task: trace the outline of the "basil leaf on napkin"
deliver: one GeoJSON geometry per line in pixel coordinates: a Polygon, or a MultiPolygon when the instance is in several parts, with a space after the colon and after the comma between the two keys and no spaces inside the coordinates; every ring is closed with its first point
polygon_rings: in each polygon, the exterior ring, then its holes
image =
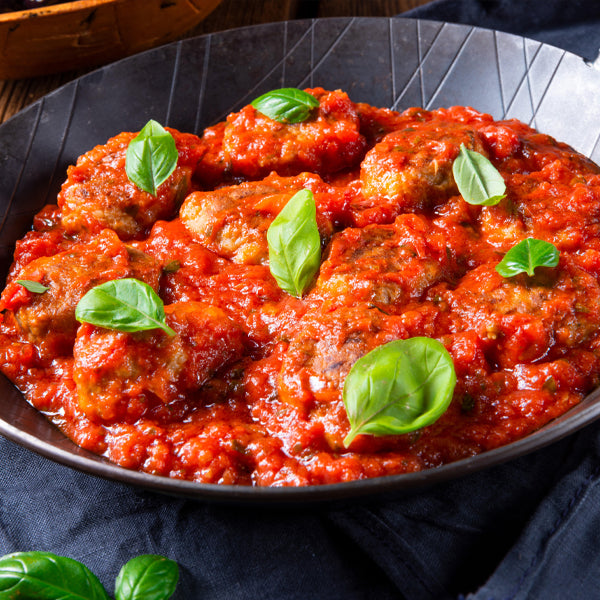
{"type": "Polygon", "coordinates": [[[58,556],[48,552],[33,551],[10,554],[0,558],[0,600],[86,600],[109,600],[109,597],[97,577],[86,567],[77,561],[70,558],[58,556]]]}
{"type": "MultiPolygon", "coordinates": [[[[9,554],[0,558],[0,600],[110,600],[99,579],[83,564],[73,559],[48,552],[31,551],[9,554]]],[[[168,600],[174,593],[179,577],[178,565],[174,561],[158,555],[140,555],[127,562],[122,568],[115,582],[115,600],[168,600]]]]}
{"type": "Polygon", "coordinates": [[[140,555],[130,560],[123,566],[116,579],[115,592],[115,600],[166,600],[171,597],[175,590],[179,576],[179,570],[176,562],[160,555],[140,555]]]}

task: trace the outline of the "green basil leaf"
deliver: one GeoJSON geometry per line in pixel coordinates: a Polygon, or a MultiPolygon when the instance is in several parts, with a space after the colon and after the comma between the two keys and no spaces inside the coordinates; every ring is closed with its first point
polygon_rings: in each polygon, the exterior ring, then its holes
{"type": "Polygon", "coordinates": [[[294,88],[283,88],[271,91],[253,100],[251,104],[256,110],[268,117],[279,122],[286,123],[298,123],[307,120],[310,116],[314,108],[319,107],[319,101],[312,95],[302,90],[294,88]]]}
{"type": "Polygon", "coordinates": [[[17,280],[16,282],[21,285],[26,289],[31,292],[41,294],[47,291],[49,288],[38,282],[29,280],[17,280]]]}
{"type": "Polygon", "coordinates": [[[76,319],[82,322],[87,322],[102,327],[127,332],[132,332],[160,328],[170,335],[176,334],[166,323],[163,302],[150,286],[136,279],[126,278],[106,282],[91,289],[82,297],[76,308],[76,319]]]}
{"type": "Polygon", "coordinates": [[[460,193],[466,202],[470,204],[491,206],[499,203],[506,195],[506,185],[501,175],[487,158],[479,153],[468,149],[461,143],[460,152],[453,164],[453,175],[460,193]]]}
{"type": "Polygon", "coordinates": [[[176,562],[162,556],[154,555],[141,555],[130,560],[123,566],[116,580],[115,595],[116,600],[166,600],[173,595],[179,578],[179,570],[176,562]]]}
{"type": "Polygon", "coordinates": [[[173,136],[154,120],[150,120],[133,140],[129,143],[126,154],[126,172],[130,181],[146,192],[156,196],[158,187],[173,173],[178,161],[178,153],[173,136]]]}
{"type": "Polygon", "coordinates": [[[534,238],[527,238],[514,246],[507,252],[502,260],[496,266],[496,271],[503,277],[508,278],[523,272],[527,273],[529,276],[533,276],[535,268],[541,266],[554,267],[558,265],[559,259],[559,251],[552,243],[534,238]]]}
{"type": "Polygon", "coordinates": [[[451,356],[440,342],[427,337],[416,337],[403,340],[397,340],[374,349],[355,363],[345,379],[343,398],[351,429],[344,442],[347,448],[357,434],[394,435],[417,430],[434,422],[445,412],[451,402],[456,381],[456,376],[451,356]]]}
{"type": "Polygon", "coordinates": [[[313,195],[310,190],[301,190],[294,195],[271,224],[267,232],[270,269],[280,288],[292,295],[300,298],[313,279],[320,266],[321,253],[320,238],[316,220],[316,207],[313,195]]]}
{"type": "Polygon", "coordinates": [[[51,553],[34,551],[13,553],[0,558],[0,600],[109,600],[109,597],[97,577],[86,567],[78,561],[65,557],[58,556],[51,553]]]}

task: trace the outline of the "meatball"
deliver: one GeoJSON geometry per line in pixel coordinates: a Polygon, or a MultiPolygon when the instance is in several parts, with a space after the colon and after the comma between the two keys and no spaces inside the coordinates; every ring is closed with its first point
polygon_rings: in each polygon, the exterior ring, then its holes
{"type": "Polygon", "coordinates": [[[79,329],[74,349],[74,375],[80,407],[90,419],[103,422],[136,421],[156,404],[169,404],[184,396],[200,389],[221,367],[242,356],[244,349],[244,341],[241,329],[224,311],[209,304],[198,302],[182,302],[165,306],[166,321],[177,333],[172,338],[161,330],[127,333],[109,330],[85,324],[79,329]]]}
{"type": "Polygon", "coordinates": [[[459,152],[461,144],[487,156],[482,136],[470,125],[459,121],[447,122],[448,117],[442,110],[423,114],[419,112],[412,122],[405,122],[404,127],[388,134],[367,153],[361,165],[361,176],[363,200],[355,206],[358,225],[370,222],[388,222],[402,212],[421,212],[432,208],[458,193],[452,172],[452,165],[459,152]],[[443,130],[440,126],[443,119],[443,130]]]}
{"type": "Polygon", "coordinates": [[[365,103],[357,103],[356,107],[359,118],[361,132],[365,137],[370,148],[380,141],[387,134],[395,130],[402,129],[408,126],[414,119],[410,110],[402,113],[385,108],[375,107],[365,103]]]}
{"type": "Polygon", "coordinates": [[[106,144],[99,146],[79,157],[75,166],[68,167],[67,178],[58,196],[58,204],[62,212],[62,224],[68,232],[75,233],[86,231],[96,232],[105,228],[113,229],[123,240],[141,238],[157,219],[172,218],[184,198],[190,190],[193,171],[200,157],[205,150],[196,136],[171,130],[179,155],[178,164],[171,176],[159,186],[156,197],[140,189],[128,179],[125,168],[127,145],[138,134],[126,132],[110,139],[106,144]]]}
{"type": "Polygon", "coordinates": [[[515,203],[515,211],[524,222],[527,233],[533,237],[542,237],[553,243],[562,251],[575,251],[587,244],[595,244],[600,235],[600,175],[575,176],[558,164],[551,163],[538,173],[508,175],[508,190],[519,188],[519,195],[515,203]],[[560,210],[555,210],[558,203],[560,210]]]}
{"type": "Polygon", "coordinates": [[[225,128],[218,126],[205,132],[209,142],[221,144],[218,152],[214,150],[208,152],[206,158],[199,166],[199,179],[205,178],[214,183],[215,171],[232,178],[259,179],[274,171],[281,175],[294,175],[306,171],[326,175],[357,166],[366,151],[366,141],[360,130],[359,120],[355,106],[343,91],[326,91],[320,88],[306,90],[318,99],[319,105],[309,119],[300,123],[280,123],[260,113],[249,104],[239,112],[228,116],[225,128]]]}
{"type": "Polygon", "coordinates": [[[333,225],[329,216],[336,203],[343,205],[344,201],[343,195],[336,194],[335,190],[322,182],[318,176],[305,175],[289,178],[281,178],[274,175],[259,182],[251,182],[207,192],[197,192],[190,194],[181,207],[180,217],[185,226],[200,243],[220,256],[241,264],[268,264],[268,255],[267,230],[273,220],[295,193],[303,188],[312,189],[315,193],[315,202],[317,206],[317,222],[321,236],[326,239],[333,233],[333,225]]]}
{"type": "Polygon", "coordinates": [[[573,348],[589,344],[597,335],[596,316],[600,310],[600,286],[593,276],[574,265],[568,256],[563,256],[560,270],[538,268],[532,279],[523,274],[510,278],[504,278],[499,275],[492,264],[485,264],[469,272],[455,289],[443,295],[454,313],[454,330],[459,331],[475,331],[482,342],[487,359],[493,367],[511,368],[520,363],[556,359],[573,348]]]}
{"type": "Polygon", "coordinates": [[[308,313],[299,323],[297,333],[291,340],[282,363],[279,379],[279,395],[282,400],[305,411],[309,411],[318,403],[327,403],[340,401],[345,378],[353,364],[361,357],[373,349],[392,340],[408,337],[401,318],[384,314],[372,306],[360,304],[352,307],[340,307],[330,312],[322,313],[320,309],[308,313]]]}
{"type": "Polygon", "coordinates": [[[125,245],[112,231],[106,230],[86,243],[75,244],[69,249],[50,256],[37,258],[26,265],[18,272],[13,274],[12,280],[2,294],[2,307],[13,312],[17,324],[28,340],[43,348],[62,354],[70,352],[79,323],[75,320],[75,311],[77,304],[84,294],[92,288],[106,281],[131,277],[142,280],[157,290],[161,270],[159,264],[148,255],[125,245]],[[48,288],[44,293],[31,293],[18,284],[17,279],[39,282],[48,288]]]}
{"type": "Polygon", "coordinates": [[[347,228],[334,236],[327,252],[326,260],[322,263],[314,294],[331,302],[346,304],[369,301],[386,310],[401,310],[407,301],[420,298],[431,285],[452,275],[458,268],[451,252],[447,250],[444,233],[424,218],[414,215],[400,215],[392,225],[370,225],[363,228],[347,228]]]}

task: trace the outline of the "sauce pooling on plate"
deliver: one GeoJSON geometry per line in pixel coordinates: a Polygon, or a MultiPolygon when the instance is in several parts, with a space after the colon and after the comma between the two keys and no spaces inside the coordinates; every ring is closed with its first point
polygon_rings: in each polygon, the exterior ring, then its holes
{"type": "MultiPolygon", "coordinates": [[[[30,402],[79,445],[125,467],[159,475],[208,483],[271,486],[315,485],[412,472],[442,465],[518,440],[570,409],[598,385],[600,370],[600,169],[583,155],[515,120],[499,121],[468,107],[399,112],[352,102],[343,91],[306,90],[317,101],[300,123],[271,118],[250,104],[197,136],[170,129],[178,153],[174,169],[153,195],[139,188],[126,174],[126,154],[135,133],[122,133],[84,154],[70,168],[55,205],[46,206],[34,219],[33,228],[16,244],[14,260],[1,300],[0,366],[30,402]],[[415,338],[434,340],[451,361],[455,381],[441,416],[406,433],[386,424],[352,433],[343,385],[357,361],[387,344],[415,338]],[[266,234],[289,201],[304,189],[310,192],[318,241],[316,265],[297,294],[285,290],[271,270],[274,250],[266,234]],[[123,280],[139,282],[136,288],[157,294],[163,327],[126,331],[78,320],[76,312],[82,298],[92,290],[123,280]],[[506,187],[493,203],[471,203],[455,173],[459,154],[469,157],[477,184],[480,163],[488,163],[506,187]],[[512,261],[509,269],[496,269],[505,256],[512,261]]],[[[429,346],[411,371],[394,375],[403,393],[390,392],[386,410],[410,411],[429,401],[417,373],[426,369],[429,346]]],[[[370,422],[390,415],[378,407],[370,422]]],[[[369,385],[376,389],[382,381],[374,376],[369,385]]],[[[424,376],[430,386],[434,370],[424,376]]]]}

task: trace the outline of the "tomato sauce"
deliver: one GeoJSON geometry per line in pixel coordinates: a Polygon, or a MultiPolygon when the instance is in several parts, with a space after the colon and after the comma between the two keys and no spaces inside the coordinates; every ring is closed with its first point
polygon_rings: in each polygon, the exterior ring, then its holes
{"type": "Polygon", "coordinates": [[[44,208],[15,249],[14,262],[1,298],[0,367],[34,405],[76,443],[129,469],[206,483],[269,486],[315,485],[418,471],[468,457],[522,438],[567,411],[598,385],[600,370],[600,168],[567,146],[514,120],[498,121],[469,107],[399,112],[352,102],[343,91],[309,90],[320,103],[310,120],[295,124],[277,123],[248,106],[197,136],[171,130],[179,155],[178,166],[154,197],[138,189],[125,174],[125,151],[134,134],[123,133],[83,155],[69,170],[56,204],[44,208]],[[350,428],[342,400],[344,379],[357,359],[388,341],[424,335],[442,342],[452,357],[458,379],[450,408],[433,424],[407,435],[358,435],[347,449],[342,443],[350,428]],[[282,292],[270,272],[266,230],[288,200],[301,188],[313,191],[323,252],[319,273],[301,299],[282,292]],[[160,329],[126,333],[77,322],[74,309],[84,293],[102,282],[133,277],[150,285],[165,303],[166,322],[176,333],[172,338],[160,329]],[[505,179],[508,195],[495,206],[473,206],[461,198],[451,170],[461,144],[486,156],[505,179]],[[549,241],[561,252],[558,267],[538,267],[534,274],[503,278],[494,269],[505,253],[528,236],[549,241]],[[37,281],[48,288],[43,294],[27,291],[17,280],[37,281]]]}

